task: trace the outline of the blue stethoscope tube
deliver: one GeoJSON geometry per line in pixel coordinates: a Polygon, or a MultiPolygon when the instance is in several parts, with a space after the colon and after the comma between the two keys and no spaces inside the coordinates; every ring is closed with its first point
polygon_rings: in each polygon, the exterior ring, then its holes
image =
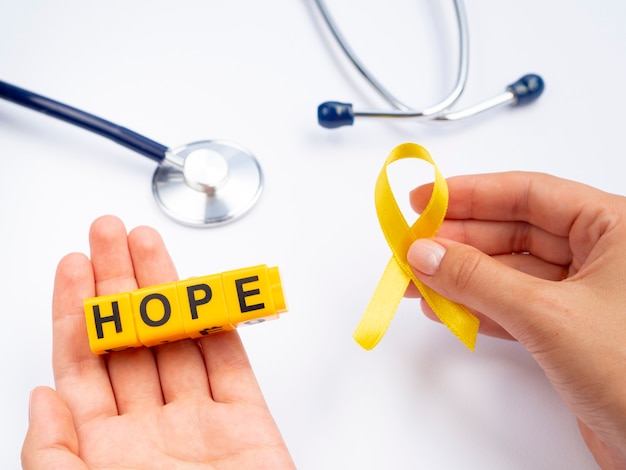
{"type": "Polygon", "coordinates": [[[162,162],[165,158],[168,147],[121,126],[86,112],[51,99],[5,82],[0,81],[0,97],[9,101],[77,126],[111,140],[125,147],[151,159],[158,163],[162,162]]]}
{"type": "Polygon", "coordinates": [[[256,158],[244,147],[225,140],[205,140],[183,145],[172,149],[126,128],[86,112],[2,81],[0,81],[0,98],[69,123],[111,140],[158,163],[152,182],[152,192],[159,207],[174,220],[185,225],[200,227],[218,226],[237,219],[248,211],[258,201],[263,185],[263,174],[256,158]]]}

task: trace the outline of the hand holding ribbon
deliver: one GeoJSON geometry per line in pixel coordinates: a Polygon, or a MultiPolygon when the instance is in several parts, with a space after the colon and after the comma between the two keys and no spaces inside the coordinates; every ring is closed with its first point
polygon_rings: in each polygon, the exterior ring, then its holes
{"type": "Polygon", "coordinates": [[[434,237],[445,217],[448,203],[448,188],[445,180],[429,153],[422,147],[413,143],[405,143],[392,150],[387,159],[378,177],[375,190],[375,203],[379,222],[393,255],[387,265],[363,316],[353,335],[358,344],[367,349],[373,349],[383,337],[408,286],[411,281],[417,286],[421,295],[438,317],[469,349],[473,350],[478,332],[479,320],[463,306],[447,299],[425,286],[416,278],[407,262],[406,254],[412,242],[420,238],[434,237]],[[396,202],[391,190],[386,170],[389,164],[405,158],[418,158],[433,165],[435,173],[435,178],[432,195],[427,206],[415,223],[409,227],[396,202]]]}

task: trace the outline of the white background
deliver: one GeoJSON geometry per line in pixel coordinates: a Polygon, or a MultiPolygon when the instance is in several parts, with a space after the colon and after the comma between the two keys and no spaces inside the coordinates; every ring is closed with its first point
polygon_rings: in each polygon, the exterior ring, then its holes
{"type": "MultiPolygon", "coordinates": [[[[7,102],[0,102],[0,211],[2,246],[0,253],[1,324],[0,361],[1,395],[0,458],[3,468],[18,468],[20,447],[27,427],[28,393],[37,384],[52,385],[50,301],[56,262],[69,251],[88,252],[87,235],[91,221],[102,214],[117,214],[130,228],[147,223],[161,231],[182,278],[264,263],[279,266],[290,310],[278,320],[240,331],[272,411],[299,468],[574,469],[597,469],[578,432],[575,419],[523,348],[517,344],[481,337],[472,354],[446,329],[422,317],[417,300],[403,300],[387,335],[373,352],[362,351],[350,338],[390,255],[377,223],[373,201],[374,181],[390,149],[405,141],[419,142],[429,150],[446,176],[508,170],[541,171],[584,182],[611,192],[624,193],[623,151],[626,68],[626,4],[617,0],[503,2],[496,0],[468,1],[471,57],[469,81],[460,106],[495,95],[524,73],[541,73],[547,89],[537,103],[518,109],[506,107],[463,124],[441,125],[373,120],[357,121],[354,127],[330,131],[316,125],[316,105],[325,100],[351,101],[368,108],[384,105],[351,68],[332,41],[310,1],[158,1],[0,0],[0,79],[105,117],[171,147],[203,139],[222,138],[238,142],[253,151],[263,167],[267,184],[258,205],[240,221],[217,229],[193,229],[177,225],[161,213],[152,199],[150,185],[155,163],[100,137],[7,102]]],[[[457,44],[451,2],[419,0],[362,1],[328,0],[337,22],[363,60],[397,96],[419,108],[433,103],[450,89],[456,70],[457,44]]],[[[394,189],[403,205],[409,189],[423,181],[417,171],[395,178],[394,189]]]]}

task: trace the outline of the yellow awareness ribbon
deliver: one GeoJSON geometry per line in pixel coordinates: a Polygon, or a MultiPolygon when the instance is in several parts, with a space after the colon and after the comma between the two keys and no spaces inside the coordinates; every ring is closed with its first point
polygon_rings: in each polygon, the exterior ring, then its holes
{"type": "Polygon", "coordinates": [[[353,335],[357,343],[367,350],[373,349],[383,337],[388,328],[408,285],[412,281],[420,291],[422,297],[438,317],[470,350],[474,349],[480,321],[463,306],[447,299],[426,286],[415,277],[407,261],[407,253],[412,242],[420,238],[429,238],[435,236],[443,221],[448,207],[448,189],[446,181],[429,153],[422,147],[413,143],[406,143],[398,146],[391,151],[377,179],[375,191],[376,210],[380,225],[393,254],[387,265],[363,316],[353,335]],[[436,173],[431,197],[425,209],[413,225],[409,227],[393,196],[386,171],[388,165],[404,158],[417,158],[432,164],[436,173]]]}

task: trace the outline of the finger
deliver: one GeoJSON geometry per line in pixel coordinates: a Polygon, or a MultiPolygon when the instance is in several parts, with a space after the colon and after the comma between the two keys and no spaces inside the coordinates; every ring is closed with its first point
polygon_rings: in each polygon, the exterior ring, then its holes
{"type": "MultiPolygon", "coordinates": [[[[582,184],[539,173],[512,172],[506,173],[454,177],[447,180],[450,196],[447,217],[453,219],[506,220],[526,221],[558,236],[567,236],[570,229],[583,207],[604,193],[598,190],[582,184]],[[568,193],[568,203],[563,205],[563,195],[568,193]]],[[[411,191],[410,198],[412,206],[420,213],[430,197],[433,185],[426,185],[411,191]]]]}
{"type": "Polygon", "coordinates": [[[109,353],[106,358],[109,373],[116,400],[118,414],[122,415],[141,408],[163,405],[164,401],[162,393],[155,359],[151,349],[143,347],[131,348],[120,351],[109,353]]]}
{"type": "Polygon", "coordinates": [[[614,468],[619,468],[620,464],[618,463],[619,458],[616,451],[614,454],[602,439],[587,425],[581,419],[577,418],[577,423],[582,437],[585,443],[591,452],[599,466],[599,468],[605,469],[614,468]]]}
{"type": "MultiPolygon", "coordinates": [[[[568,267],[556,264],[548,263],[530,254],[511,254],[509,255],[501,255],[493,256],[494,259],[516,270],[545,280],[560,281],[568,277],[569,272],[568,267]]],[[[417,298],[422,296],[414,283],[409,283],[405,295],[408,298],[417,298]]]]}
{"type": "MultiPolygon", "coordinates": [[[[129,250],[126,229],[120,220],[111,216],[104,216],[93,222],[90,233],[91,260],[95,274],[97,296],[132,291],[138,287],[135,276],[135,272],[129,250]]],[[[134,407],[158,405],[163,403],[158,374],[152,351],[146,348],[132,348],[122,351],[109,353],[106,357],[110,381],[114,391],[118,413],[124,414],[134,407]]]]}
{"type": "Polygon", "coordinates": [[[223,403],[246,403],[261,406],[265,406],[265,401],[237,331],[227,331],[204,337],[199,340],[202,348],[209,377],[211,392],[215,401],[223,403]]]}
{"type": "Polygon", "coordinates": [[[569,265],[573,260],[568,238],[554,235],[540,228],[524,222],[501,222],[470,220],[445,220],[438,233],[439,237],[453,240],[473,246],[483,252],[490,255],[517,253],[527,252],[543,259],[548,262],[563,265],[569,265]]]}
{"type": "Polygon", "coordinates": [[[409,298],[421,298],[421,295],[418,289],[413,282],[410,282],[405,292],[404,297],[409,298]]]}
{"type": "MultiPolygon", "coordinates": [[[[470,309],[470,311],[480,320],[479,333],[488,336],[508,340],[514,340],[514,338],[500,325],[488,317],[484,316],[482,313],[474,311],[470,309]]],[[[422,311],[427,318],[438,323],[441,323],[441,321],[428,304],[422,299],[420,303],[422,311]]]]}
{"type": "Polygon", "coordinates": [[[95,220],[92,224],[89,235],[91,254],[91,260],[94,270],[97,296],[131,291],[137,288],[134,270],[128,247],[126,230],[121,220],[112,216],[104,216],[95,220]]]}
{"type": "Polygon", "coordinates": [[[103,357],[92,354],[89,345],[83,307],[83,299],[95,296],[94,277],[90,261],[83,254],[69,254],[59,262],[55,278],[53,300],[53,370],[55,383],[59,394],[67,404],[77,423],[83,423],[97,416],[112,416],[117,414],[115,399],[103,357]]]}
{"type": "Polygon", "coordinates": [[[134,229],[128,234],[128,243],[134,269],[135,276],[139,287],[144,287],[178,281],[176,269],[161,237],[157,231],[149,227],[142,226],[134,229]]]}
{"type": "Polygon", "coordinates": [[[500,325],[512,336],[525,344],[536,339],[561,320],[557,316],[560,292],[556,284],[549,284],[545,281],[513,269],[469,246],[443,239],[421,239],[411,245],[407,257],[418,279],[426,285],[447,298],[466,306],[473,311],[480,312],[500,325]]]}
{"type": "Polygon", "coordinates": [[[77,469],[87,469],[78,456],[78,440],[71,412],[58,394],[53,390],[47,387],[38,387],[31,392],[29,407],[29,428],[22,449],[21,457],[23,470],[34,470],[46,468],[61,468],[70,470],[77,469]]]}
{"type": "MultiPolygon", "coordinates": [[[[493,257],[494,259],[507,266],[516,270],[539,278],[548,280],[559,281],[567,277],[568,272],[566,267],[561,266],[548,263],[531,255],[502,255],[493,257]]],[[[479,333],[489,336],[504,339],[514,339],[511,335],[492,319],[484,315],[479,311],[470,308],[470,310],[480,321],[479,333]]],[[[421,308],[426,317],[434,321],[441,323],[439,318],[425,301],[421,299],[421,308]]],[[[406,297],[417,298],[422,297],[416,285],[411,282],[407,290],[406,297]]]]}
{"type": "Polygon", "coordinates": [[[155,348],[155,353],[157,361],[163,394],[165,403],[170,403],[174,401],[190,397],[211,397],[211,391],[202,353],[196,341],[189,339],[183,339],[160,345],[155,348]]]}
{"type": "Polygon", "coordinates": [[[569,271],[568,267],[559,264],[549,263],[531,254],[511,254],[494,256],[492,257],[504,265],[514,269],[519,272],[527,274],[537,278],[554,281],[560,281],[566,279],[569,271]]]}
{"type": "MultiPolygon", "coordinates": [[[[155,354],[163,396],[166,403],[188,396],[193,396],[197,395],[206,396],[210,395],[209,382],[203,357],[196,342],[191,340],[181,340],[161,345],[155,348],[155,354]]],[[[141,287],[174,282],[178,279],[175,267],[159,234],[154,230],[148,227],[138,227],[129,233],[128,242],[133,262],[137,281],[141,287]]]]}

